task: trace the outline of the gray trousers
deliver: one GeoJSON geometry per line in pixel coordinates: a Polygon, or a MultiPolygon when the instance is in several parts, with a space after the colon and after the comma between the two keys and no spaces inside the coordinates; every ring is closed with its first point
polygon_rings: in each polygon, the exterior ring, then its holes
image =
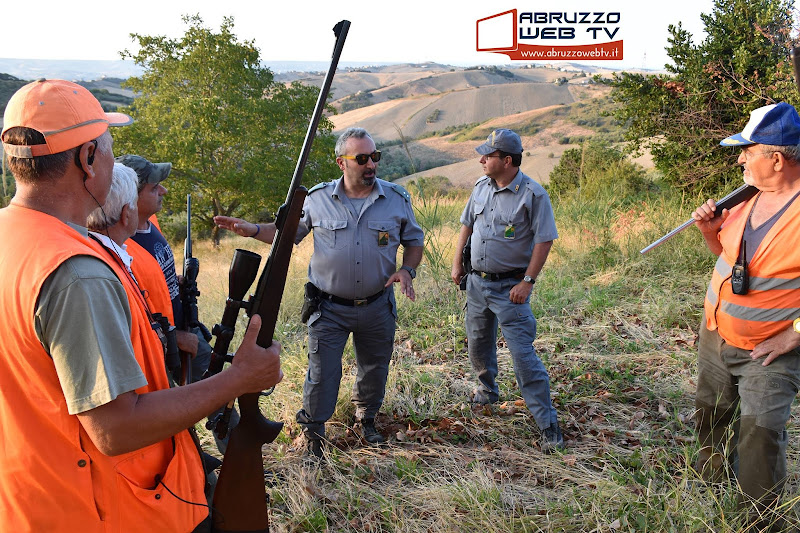
{"type": "Polygon", "coordinates": [[[780,356],[766,367],[762,366],[763,359],[751,360],[750,351],[729,345],[714,331],[707,330],[703,316],[698,345],[698,375],[695,422],[701,447],[696,467],[708,480],[721,480],[727,471],[733,473],[742,490],[740,501],[744,507],[761,512],[777,503],[787,478],[786,458],[787,440],[786,424],[790,416],[791,405],[800,387],[800,355],[797,350],[780,356]],[[733,430],[733,435],[729,437],[729,428],[733,430]]]}
{"type": "Polygon", "coordinates": [[[393,352],[396,318],[396,311],[393,291],[390,287],[382,297],[367,305],[350,307],[322,300],[318,314],[312,315],[308,324],[308,357],[309,365],[303,388],[303,408],[297,414],[296,418],[308,438],[321,438],[325,436],[324,423],[334,414],[342,375],[342,356],[347,340],[352,332],[357,372],[351,399],[356,407],[356,420],[375,418],[383,402],[390,360],[393,352]]]}
{"type": "Polygon", "coordinates": [[[514,278],[496,281],[485,280],[476,275],[468,275],[467,287],[466,329],[468,340],[468,350],[471,363],[478,376],[481,391],[491,402],[499,399],[499,389],[496,383],[498,371],[496,342],[498,323],[511,353],[518,387],[539,428],[546,429],[557,420],[557,414],[551,403],[549,376],[541,360],[536,354],[533,344],[536,334],[536,323],[528,299],[522,304],[515,304],[509,300],[509,290],[519,282],[514,278]]]}

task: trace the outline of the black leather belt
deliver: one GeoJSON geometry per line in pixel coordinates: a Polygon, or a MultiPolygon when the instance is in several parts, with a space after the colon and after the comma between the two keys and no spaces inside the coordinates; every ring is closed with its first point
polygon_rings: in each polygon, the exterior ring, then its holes
{"type": "Polygon", "coordinates": [[[511,278],[522,279],[524,276],[525,269],[516,269],[511,271],[502,273],[490,273],[473,270],[472,273],[478,275],[482,278],[491,281],[496,281],[511,278]]]}
{"type": "Polygon", "coordinates": [[[369,304],[380,298],[384,293],[386,289],[384,289],[379,292],[365,298],[357,299],[344,299],[326,292],[319,290],[319,297],[330,301],[337,304],[348,306],[361,306],[369,304]]]}

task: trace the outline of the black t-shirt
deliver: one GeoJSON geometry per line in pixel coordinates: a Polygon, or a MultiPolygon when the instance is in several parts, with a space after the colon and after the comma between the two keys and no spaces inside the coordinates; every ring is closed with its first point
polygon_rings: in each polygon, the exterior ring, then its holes
{"type": "Polygon", "coordinates": [[[149,228],[146,230],[138,230],[132,239],[150,253],[157,261],[161,267],[170,295],[176,327],[183,329],[184,325],[183,311],[180,299],[180,294],[175,265],[175,260],[174,255],[167,241],[158,229],[149,222],[149,228]]]}

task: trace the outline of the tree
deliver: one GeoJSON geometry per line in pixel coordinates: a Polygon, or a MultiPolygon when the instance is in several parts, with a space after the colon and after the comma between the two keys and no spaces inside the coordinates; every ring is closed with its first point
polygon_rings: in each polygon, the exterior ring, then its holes
{"type": "Polygon", "coordinates": [[[614,113],[617,119],[628,126],[626,137],[637,151],[645,146],[651,150],[656,168],[662,171],[666,180],[678,186],[695,190],[717,191],[729,181],[741,182],[741,172],[735,163],[738,152],[718,147],[719,141],[728,135],[741,131],[753,109],[779,101],[800,102],[794,86],[791,67],[788,60],[793,19],[793,0],[715,0],[712,14],[701,14],[707,36],[699,45],[694,45],[692,35],[679,24],[669,26],[669,44],[666,49],[674,64],[665,66],[671,75],[614,74],[612,98],[621,105],[614,113]]]}
{"type": "MultiPolygon", "coordinates": [[[[145,69],[142,76],[129,78],[124,85],[138,94],[132,104],[119,110],[131,114],[136,121],[133,125],[114,132],[116,154],[135,153],[154,161],[170,161],[173,165],[165,205],[180,212],[188,192],[193,194],[193,217],[211,226],[214,242],[220,238],[211,218],[218,214],[256,218],[266,208],[273,213],[285,197],[318,94],[318,88],[295,83],[290,85],[275,82],[271,71],[260,64],[259,51],[251,41],[239,42],[233,32],[233,18],[225,18],[218,34],[204,27],[202,19],[195,15],[182,17],[188,28],[181,39],[131,34],[141,49],[135,54],[127,50],[121,54],[145,69]]],[[[331,122],[323,116],[304,175],[308,184],[332,179],[339,173],[332,156],[334,140],[330,134],[331,122]]]]}

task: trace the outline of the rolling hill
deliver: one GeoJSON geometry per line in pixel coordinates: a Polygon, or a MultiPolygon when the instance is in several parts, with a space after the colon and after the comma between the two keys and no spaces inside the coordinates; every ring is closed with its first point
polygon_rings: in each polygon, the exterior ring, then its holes
{"type": "MultiPolygon", "coordinates": [[[[619,131],[618,127],[599,117],[608,103],[609,86],[592,84],[589,75],[596,73],[604,75],[610,71],[576,66],[550,67],[521,66],[464,68],[434,63],[341,67],[333,81],[331,105],[339,112],[331,117],[335,134],[351,126],[365,127],[370,132],[385,155],[378,170],[381,176],[405,182],[418,177],[444,176],[457,186],[470,187],[482,173],[474,148],[493,128],[508,127],[520,131],[525,151],[522,171],[544,183],[565,150],[594,135],[607,135],[609,130],[619,131]]],[[[132,93],[120,87],[121,79],[101,77],[95,81],[81,82],[96,92],[106,106],[118,105],[117,97],[132,98],[132,93]]],[[[276,81],[288,83],[297,82],[320,86],[325,73],[286,71],[275,74],[276,81]]],[[[35,66],[45,75],[46,65],[38,62],[35,66]]],[[[10,76],[6,84],[11,85],[22,82],[10,76]]]]}
{"type": "Polygon", "coordinates": [[[530,110],[560,104],[567,104],[574,101],[567,85],[558,86],[552,83],[527,82],[523,83],[501,83],[451,90],[446,92],[421,96],[411,95],[390,100],[350,111],[331,117],[337,131],[355,125],[359,125],[369,130],[376,140],[391,141],[399,138],[397,127],[401,129],[405,136],[414,138],[450,127],[482,122],[497,117],[511,115],[530,110]]]}

